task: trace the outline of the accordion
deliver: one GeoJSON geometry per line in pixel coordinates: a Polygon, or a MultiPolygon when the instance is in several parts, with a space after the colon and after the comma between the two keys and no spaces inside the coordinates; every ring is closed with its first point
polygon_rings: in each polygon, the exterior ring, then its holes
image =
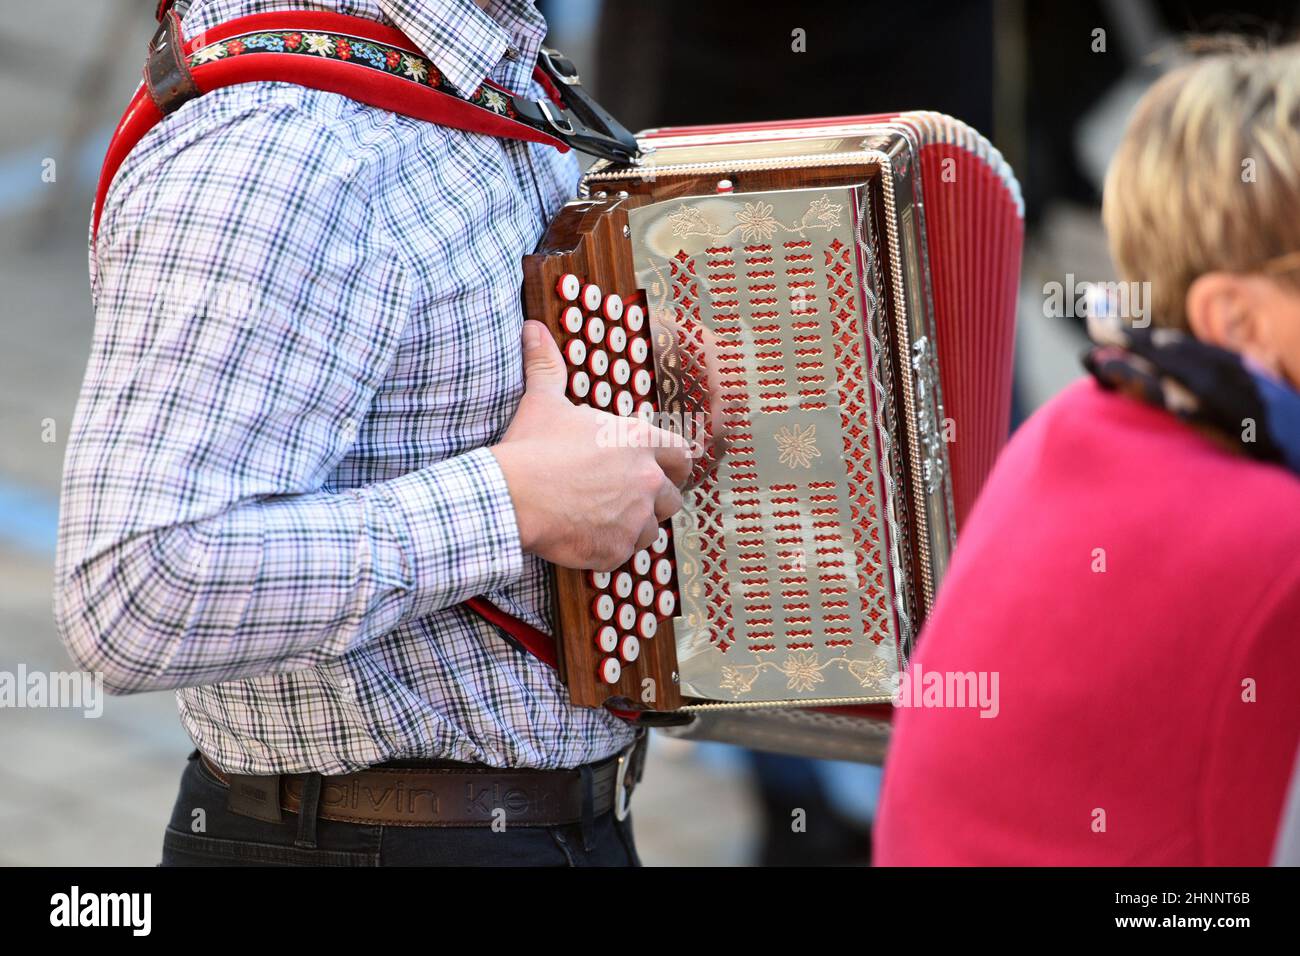
{"type": "Polygon", "coordinates": [[[526,315],[548,324],[567,360],[569,398],[627,417],[643,416],[689,441],[694,463],[682,510],[662,526],[658,539],[610,574],[556,568],[556,617],[561,673],[576,704],[696,714],[690,735],[717,737],[813,755],[870,758],[873,734],[856,733],[888,701],[934,600],[958,530],[1008,433],[1016,298],[1024,209],[1013,173],[989,142],[956,119],[926,111],[875,116],[654,130],[639,135],[645,158],[637,166],[597,162],[524,265],[526,315]]]}

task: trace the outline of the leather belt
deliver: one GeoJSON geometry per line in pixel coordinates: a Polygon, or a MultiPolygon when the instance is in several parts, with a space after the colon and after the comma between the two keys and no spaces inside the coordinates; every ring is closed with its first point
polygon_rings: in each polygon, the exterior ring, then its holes
{"type": "MultiPolygon", "coordinates": [[[[318,818],[356,824],[421,827],[478,827],[504,823],[509,826],[549,826],[571,824],[612,811],[620,820],[627,815],[629,798],[644,769],[645,733],[624,751],[604,761],[571,770],[501,769],[461,764],[401,766],[383,765],[348,774],[320,777],[318,818]],[[592,803],[584,805],[588,792],[592,803]]],[[[283,812],[298,814],[309,774],[254,776],[225,773],[203,754],[199,754],[205,770],[229,789],[228,807],[232,812],[270,822],[281,822],[283,812]]]]}

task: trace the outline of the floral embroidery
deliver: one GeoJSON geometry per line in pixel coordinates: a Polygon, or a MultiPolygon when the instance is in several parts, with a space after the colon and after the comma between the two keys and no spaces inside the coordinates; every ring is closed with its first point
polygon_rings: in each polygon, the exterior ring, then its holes
{"type": "Polygon", "coordinates": [[[407,55],[402,58],[403,72],[407,75],[418,81],[423,82],[427,77],[428,72],[427,68],[422,60],[413,56],[407,55]]]}
{"type": "Polygon", "coordinates": [[[356,40],[352,45],[352,50],[355,56],[372,66],[383,69],[385,65],[384,52],[372,44],[356,40]]]}
{"type": "Polygon", "coordinates": [[[319,34],[306,34],[305,39],[307,52],[323,56],[328,56],[336,52],[336,44],[334,39],[330,36],[319,34]]]}
{"type": "MultiPolygon", "coordinates": [[[[445,79],[436,66],[423,57],[382,43],[334,34],[283,31],[255,33],[207,45],[191,53],[188,63],[192,67],[247,53],[266,52],[309,55],[367,66],[390,75],[399,76],[459,98],[459,94],[445,79]]],[[[473,104],[511,118],[519,117],[508,94],[484,83],[466,99],[473,104]]]]}
{"type": "Polygon", "coordinates": [[[271,52],[283,52],[286,47],[285,37],[271,34],[248,36],[243,39],[244,46],[248,49],[256,49],[271,52]]]}
{"type": "Polygon", "coordinates": [[[226,56],[226,44],[214,44],[198,51],[190,57],[190,65],[192,66],[215,61],[226,56]]]}

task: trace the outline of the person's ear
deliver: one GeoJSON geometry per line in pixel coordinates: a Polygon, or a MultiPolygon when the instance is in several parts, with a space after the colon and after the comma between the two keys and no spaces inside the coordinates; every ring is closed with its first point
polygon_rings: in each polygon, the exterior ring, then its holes
{"type": "Polygon", "coordinates": [[[1197,277],[1188,289],[1185,305],[1185,311],[1190,329],[1198,340],[1241,354],[1270,369],[1279,367],[1279,358],[1270,336],[1262,300],[1253,277],[1226,272],[1210,272],[1197,277]]]}

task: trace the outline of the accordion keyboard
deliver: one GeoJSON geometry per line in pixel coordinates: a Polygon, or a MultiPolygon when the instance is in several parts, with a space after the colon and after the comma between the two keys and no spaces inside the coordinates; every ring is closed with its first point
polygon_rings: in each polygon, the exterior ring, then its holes
{"type": "MultiPolygon", "coordinates": [[[[614,204],[579,204],[563,213],[551,229],[561,237],[560,249],[543,247],[525,260],[525,300],[528,317],[546,323],[566,360],[568,398],[623,418],[652,418],[657,411],[650,329],[642,294],[636,288],[629,259],[617,253],[627,245],[601,242],[619,233],[627,215],[614,204]]],[[[562,673],[575,704],[593,706],[608,703],[653,710],[672,709],[680,704],[672,621],[679,603],[671,528],[666,522],[650,546],[637,551],[621,566],[606,573],[555,568],[556,624],[562,673]]],[[[623,433],[612,430],[615,441],[623,433]]]]}

